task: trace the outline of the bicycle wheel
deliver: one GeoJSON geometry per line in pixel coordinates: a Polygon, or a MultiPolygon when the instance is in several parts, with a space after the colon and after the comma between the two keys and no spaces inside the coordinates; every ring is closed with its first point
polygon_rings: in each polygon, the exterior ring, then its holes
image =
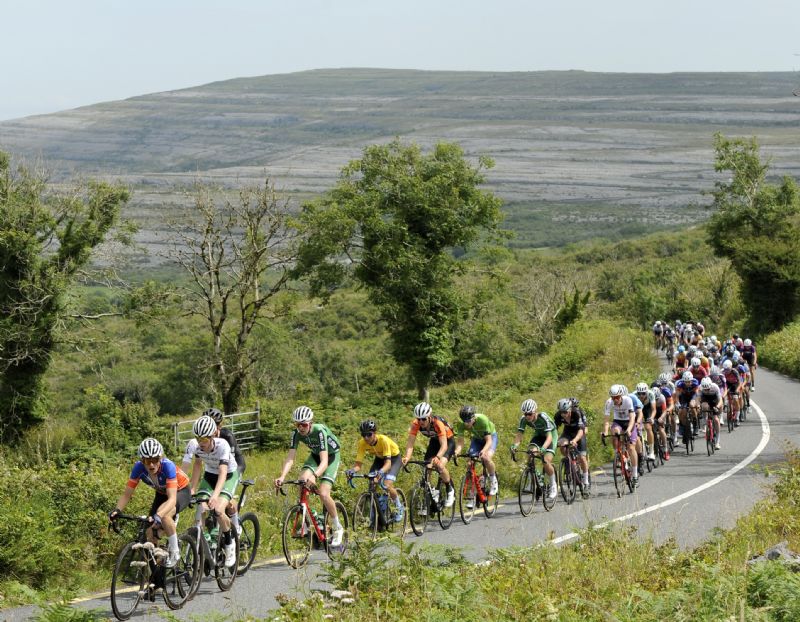
{"type": "Polygon", "coordinates": [[[307,562],[311,549],[314,530],[309,519],[305,514],[303,505],[297,504],[288,510],[283,521],[282,536],[282,548],[288,564],[294,568],[302,567],[307,562]]]}
{"type": "Polygon", "coordinates": [[[474,515],[477,498],[476,484],[473,478],[468,475],[472,472],[468,470],[467,474],[462,477],[459,487],[459,498],[458,502],[460,515],[464,524],[469,524],[474,515]]]}
{"type": "Polygon", "coordinates": [[[710,457],[715,451],[714,447],[713,428],[713,423],[707,421],[706,428],[706,439],[707,455],[710,457]]]}
{"type": "Polygon", "coordinates": [[[238,568],[239,539],[236,530],[232,528],[229,534],[233,540],[235,556],[233,563],[229,566],[225,565],[224,543],[224,535],[221,528],[218,533],[218,537],[214,570],[215,578],[218,586],[221,591],[226,591],[231,588],[237,576],[238,568]]]}
{"type": "Polygon", "coordinates": [[[750,397],[749,392],[744,394],[744,402],[743,407],[740,414],[740,421],[745,422],[750,408],[750,397]]]}
{"type": "Polygon", "coordinates": [[[206,562],[203,542],[197,539],[204,537],[202,533],[198,531],[196,527],[192,527],[185,532],[192,538],[194,545],[193,553],[197,558],[197,566],[189,582],[189,594],[188,598],[192,599],[198,591],[204,575],[209,576],[205,571],[206,562]]]}
{"type": "Polygon", "coordinates": [[[332,522],[329,518],[327,511],[324,514],[324,525],[325,545],[327,554],[330,559],[335,560],[341,559],[346,553],[349,542],[349,524],[347,511],[341,501],[335,500],[336,511],[341,525],[344,529],[344,533],[341,544],[335,547],[330,544],[332,539],[334,530],[332,522]]]}
{"type": "MultiPolygon", "coordinates": [[[[390,520],[386,527],[386,531],[403,539],[407,526],[409,513],[405,495],[400,488],[396,488],[397,493],[401,508],[402,508],[402,517],[400,521],[394,520],[390,520]]],[[[396,510],[393,512],[389,512],[391,519],[396,519],[396,510]]],[[[389,499],[390,506],[395,503],[389,499]]]]}
{"type": "Polygon", "coordinates": [[[364,492],[357,498],[353,513],[353,532],[356,537],[361,538],[361,537],[373,539],[377,538],[377,532],[379,520],[377,503],[373,494],[369,492],[364,492]]]}
{"type": "Polygon", "coordinates": [[[491,484],[488,474],[484,474],[483,480],[484,482],[484,492],[486,496],[486,501],[483,506],[485,517],[490,518],[495,514],[499,501],[499,477],[495,471],[495,476],[498,481],[498,491],[493,495],[489,494],[491,484]]]}
{"type": "Polygon", "coordinates": [[[544,507],[546,511],[550,511],[556,503],[557,495],[551,495],[551,491],[553,488],[558,486],[558,470],[553,466],[553,474],[549,475],[543,471],[542,476],[543,485],[542,496],[543,507],[544,507]]]}
{"type": "Polygon", "coordinates": [[[424,532],[427,524],[429,511],[431,505],[429,496],[426,485],[421,480],[412,490],[410,497],[409,508],[409,517],[412,529],[416,536],[421,536],[424,532]]]}
{"type": "Polygon", "coordinates": [[[616,453],[613,464],[613,479],[618,498],[620,498],[624,495],[625,489],[625,484],[622,466],[619,454],[616,453]]]}
{"type": "Polygon", "coordinates": [[[633,493],[635,488],[634,484],[633,475],[633,467],[629,457],[624,457],[622,463],[622,472],[624,479],[625,484],[629,492],[633,493]]]}
{"type": "Polygon", "coordinates": [[[535,495],[537,486],[535,476],[531,469],[526,467],[521,473],[518,485],[518,500],[520,511],[523,516],[528,516],[532,512],[535,502],[535,495]]]}
{"type": "Polygon", "coordinates": [[[453,504],[449,507],[444,506],[447,496],[447,486],[438,475],[436,488],[439,492],[439,498],[437,503],[438,511],[438,520],[441,527],[444,530],[448,529],[451,525],[453,521],[455,513],[455,498],[453,504]]]}
{"type": "Polygon", "coordinates": [[[260,524],[256,514],[249,512],[239,516],[239,522],[241,529],[239,536],[239,553],[237,574],[240,576],[245,574],[251,566],[256,556],[260,542],[260,524]]]}
{"type": "Polygon", "coordinates": [[[560,465],[560,488],[562,497],[567,504],[573,504],[576,495],[577,481],[575,477],[574,479],[572,464],[569,458],[562,458],[560,465]]]}
{"type": "Polygon", "coordinates": [[[649,443],[643,440],[643,449],[644,451],[642,456],[645,462],[645,466],[648,473],[652,472],[654,466],[654,462],[647,458],[651,451],[651,447],[649,443]]]}
{"type": "Polygon", "coordinates": [[[178,535],[180,558],[174,568],[165,568],[163,596],[168,607],[174,610],[182,607],[191,594],[192,582],[199,570],[199,560],[195,540],[191,535],[185,533],[178,535]]]}
{"type": "Polygon", "coordinates": [[[133,550],[134,542],[125,545],[118,556],[112,576],[111,593],[111,602],[114,615],[120,620],[127,620],[135,610],[141,598],[140,594],[144,589],[148,567],[148,562],[144,553],[140,550],[133,550]]]}

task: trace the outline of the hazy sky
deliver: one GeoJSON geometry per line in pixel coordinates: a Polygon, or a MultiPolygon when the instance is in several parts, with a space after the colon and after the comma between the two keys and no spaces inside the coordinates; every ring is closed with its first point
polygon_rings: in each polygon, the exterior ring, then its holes
{"type": "Polygon", "coordinates": [[[800,66],[799,50],[800,0],[396,0],[218,0],[0,0],[0,32],[4,59],[0,81],[0,120],[233,78],[329,67],[373,67],[426,69],[514,71],[570,69],[635,72],[708,71],[791,71],[800,66]]]}

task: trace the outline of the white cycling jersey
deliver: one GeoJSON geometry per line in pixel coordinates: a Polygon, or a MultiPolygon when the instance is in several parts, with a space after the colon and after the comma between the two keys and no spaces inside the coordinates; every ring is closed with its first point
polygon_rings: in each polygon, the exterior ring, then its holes
{"type": "Polygon", "coordinates": [[[615,404],[612,398],[609,397],[605,405],[605,418],[611,417],[612,411],[614,420],[625,421],[629,421],[634,411],[634,406],[631,397],[626,395],[624,396],[619,404],[615,404]]]}
{"type": "Polygon", "coordinates": [[[205,471],[216,474],[219,474],[219,465],[223,464],[227,465],[229,475],[237,470],[237,464],[229,444],[224,439],[218,438],[212,438],[212,445],[209,452],[204,452],[200,447],[197,439],[191,439],[187,445],[185,454],[183,458],[183,463],[191,463],[194,457],[199,457],[204,463],[205,471]]]}

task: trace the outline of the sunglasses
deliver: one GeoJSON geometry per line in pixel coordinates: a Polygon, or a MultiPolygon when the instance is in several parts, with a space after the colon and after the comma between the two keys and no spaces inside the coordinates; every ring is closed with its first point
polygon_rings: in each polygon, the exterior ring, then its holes
{"type": "Polygon", "coordinates": [[[297,422],[299,423],[295,423],[295,426],[299,428],[304,427],[310,427],[312,423],[308,422],[297,422]]]}
{"type": "Polygon", "coordinates": [[[529,413],[524,413],[524,416],[527,417],[531,417],[537,414],[535,413],[537,412],[527,412],[529,413]]]}
{"type": "Polygon", "coordinates": [[[368,438],[372,437],[375,433],[373,432],[369,432],[367,433],[363,433],[360,435],[364,438],[368,438]]]}

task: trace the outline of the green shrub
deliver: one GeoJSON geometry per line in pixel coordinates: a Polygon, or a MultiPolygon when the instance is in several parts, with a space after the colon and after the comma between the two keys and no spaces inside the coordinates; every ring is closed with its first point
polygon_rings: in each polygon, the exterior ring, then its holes
{"type": "Polygon", "coordinates": [[[759,363],[765,366],[796,378],[800,378],[800,320],[788,325],[779,331],[768,335],[758,350],[759,363]]]}

